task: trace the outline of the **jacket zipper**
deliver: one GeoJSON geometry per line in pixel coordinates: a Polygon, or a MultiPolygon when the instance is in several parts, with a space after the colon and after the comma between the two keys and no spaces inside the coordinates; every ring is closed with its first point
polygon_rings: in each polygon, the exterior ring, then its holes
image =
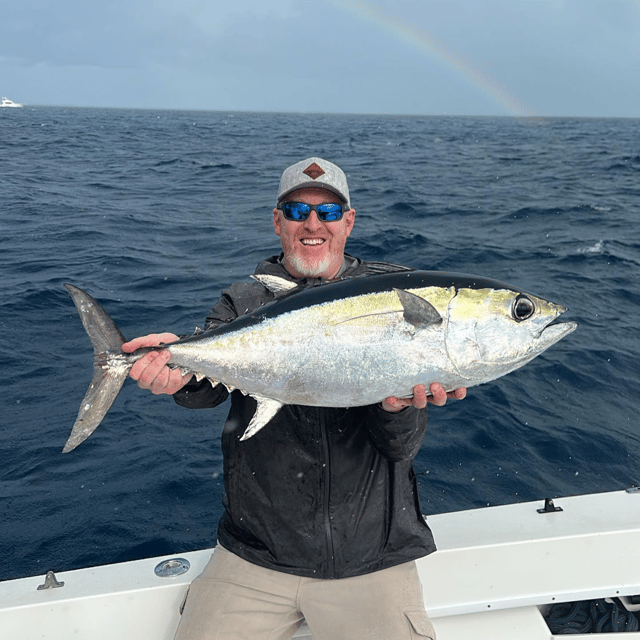
{"type": "Polygon", "coordinates": [[[324,487],[324,493],[323,510],[327,563],[327,578],[334,578],[336,573],[332,531],[329,506],[331,483],[331,464],[329,444],[325,418],[325,413],[323,409],[317,409],[320,413],[320,420],[324,457],[323,471],[324,487]]]}

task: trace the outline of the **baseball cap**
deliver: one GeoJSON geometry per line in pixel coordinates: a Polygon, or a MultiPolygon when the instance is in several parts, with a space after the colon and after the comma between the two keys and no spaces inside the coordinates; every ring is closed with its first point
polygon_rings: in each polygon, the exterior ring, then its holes
{"type": "Polygon", "coordinates": [[[349,191],[345,174],[337,165],[318,157],[312,157],[295,164],[284,170],[280,182],[277,198],[276,205],[290,193],[298,189],[309,187],[321,188],[326,189],[336,194],[350,207],[349,191]]]}

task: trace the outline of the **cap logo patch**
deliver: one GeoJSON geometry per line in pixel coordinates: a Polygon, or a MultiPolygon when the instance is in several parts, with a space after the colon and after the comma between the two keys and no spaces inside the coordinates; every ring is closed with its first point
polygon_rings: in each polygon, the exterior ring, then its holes
{"type": "Polygon", "coordinates": [[[306,169],[302,172],[315,180],[319,177],[325,174],[325,172],[317,163],[313,162],[313,163],[309,165],[306,169]]]}

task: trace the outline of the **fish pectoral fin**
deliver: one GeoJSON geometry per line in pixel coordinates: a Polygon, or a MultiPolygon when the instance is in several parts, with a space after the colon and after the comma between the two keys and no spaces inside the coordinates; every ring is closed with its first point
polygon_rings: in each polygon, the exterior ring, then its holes
{"type": "Polygon", "coordinates": [[[254,395],[253,397],[257,402],[257,406],[254,414],[244,434],[240,437],[240,441],[246,440],[253,436],[269,422],[277,413],[284,404],[272,399],[254,395]]]}
{"type": "Polygon", "coordinates": [[[394,289],[399,298],[403,308],[403,315],[406,322],[417,328],[424,328],[441,324],[443,319],[440,314],[434,306],[422,297],[402,289],[394,289]]]}
{"type": "Polygon", "coordinates": [[[262,274],[254,274],[252,277],[277,296],[299,287],[298,284],[277,276],[262,274]]]}

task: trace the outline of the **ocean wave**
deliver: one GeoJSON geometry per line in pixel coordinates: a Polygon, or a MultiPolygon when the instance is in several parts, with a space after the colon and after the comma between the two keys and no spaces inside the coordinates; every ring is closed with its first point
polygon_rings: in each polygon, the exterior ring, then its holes
{"type": "Polygon", "coordinates": [[[16,161],[6,168],[2,265],[4,291],[0,306],[4,435],[0,444],[0,544],[8,551],[0,580],[37,573],[54,566],[65,569],[214,545],[222,497],[220,434],[227,408],[191,413],[128,382],[99,430],[70,456],[60,454],[91,376],[92,348],[63,284],[71,281],[96,297],[127,335],[163,330],[186,333],[200,324],[222,288],[248,277],[258,261],[281,250],[270,219],[282,167],[314,154],[325,155],[346,169],[358,216],[347,250],[365,259],[386,260],[418,268],[460,271],[498,279],[570,307],[566,317],[581,324],[575,332],[521,369],[487,385],[470,389],[467,400],[429,408],[429,430],[415,463],[423,509],[429,513],[623,488],[637,482],[640,441],[637,428],[640,346],[638,338],[640,235],[633,221],[639,197],[635,121],[552,120],[533,126],[516,119],[250,114],[40,108],[25,112],[20,126],[0,121],[0,148],[16,161]]]}

